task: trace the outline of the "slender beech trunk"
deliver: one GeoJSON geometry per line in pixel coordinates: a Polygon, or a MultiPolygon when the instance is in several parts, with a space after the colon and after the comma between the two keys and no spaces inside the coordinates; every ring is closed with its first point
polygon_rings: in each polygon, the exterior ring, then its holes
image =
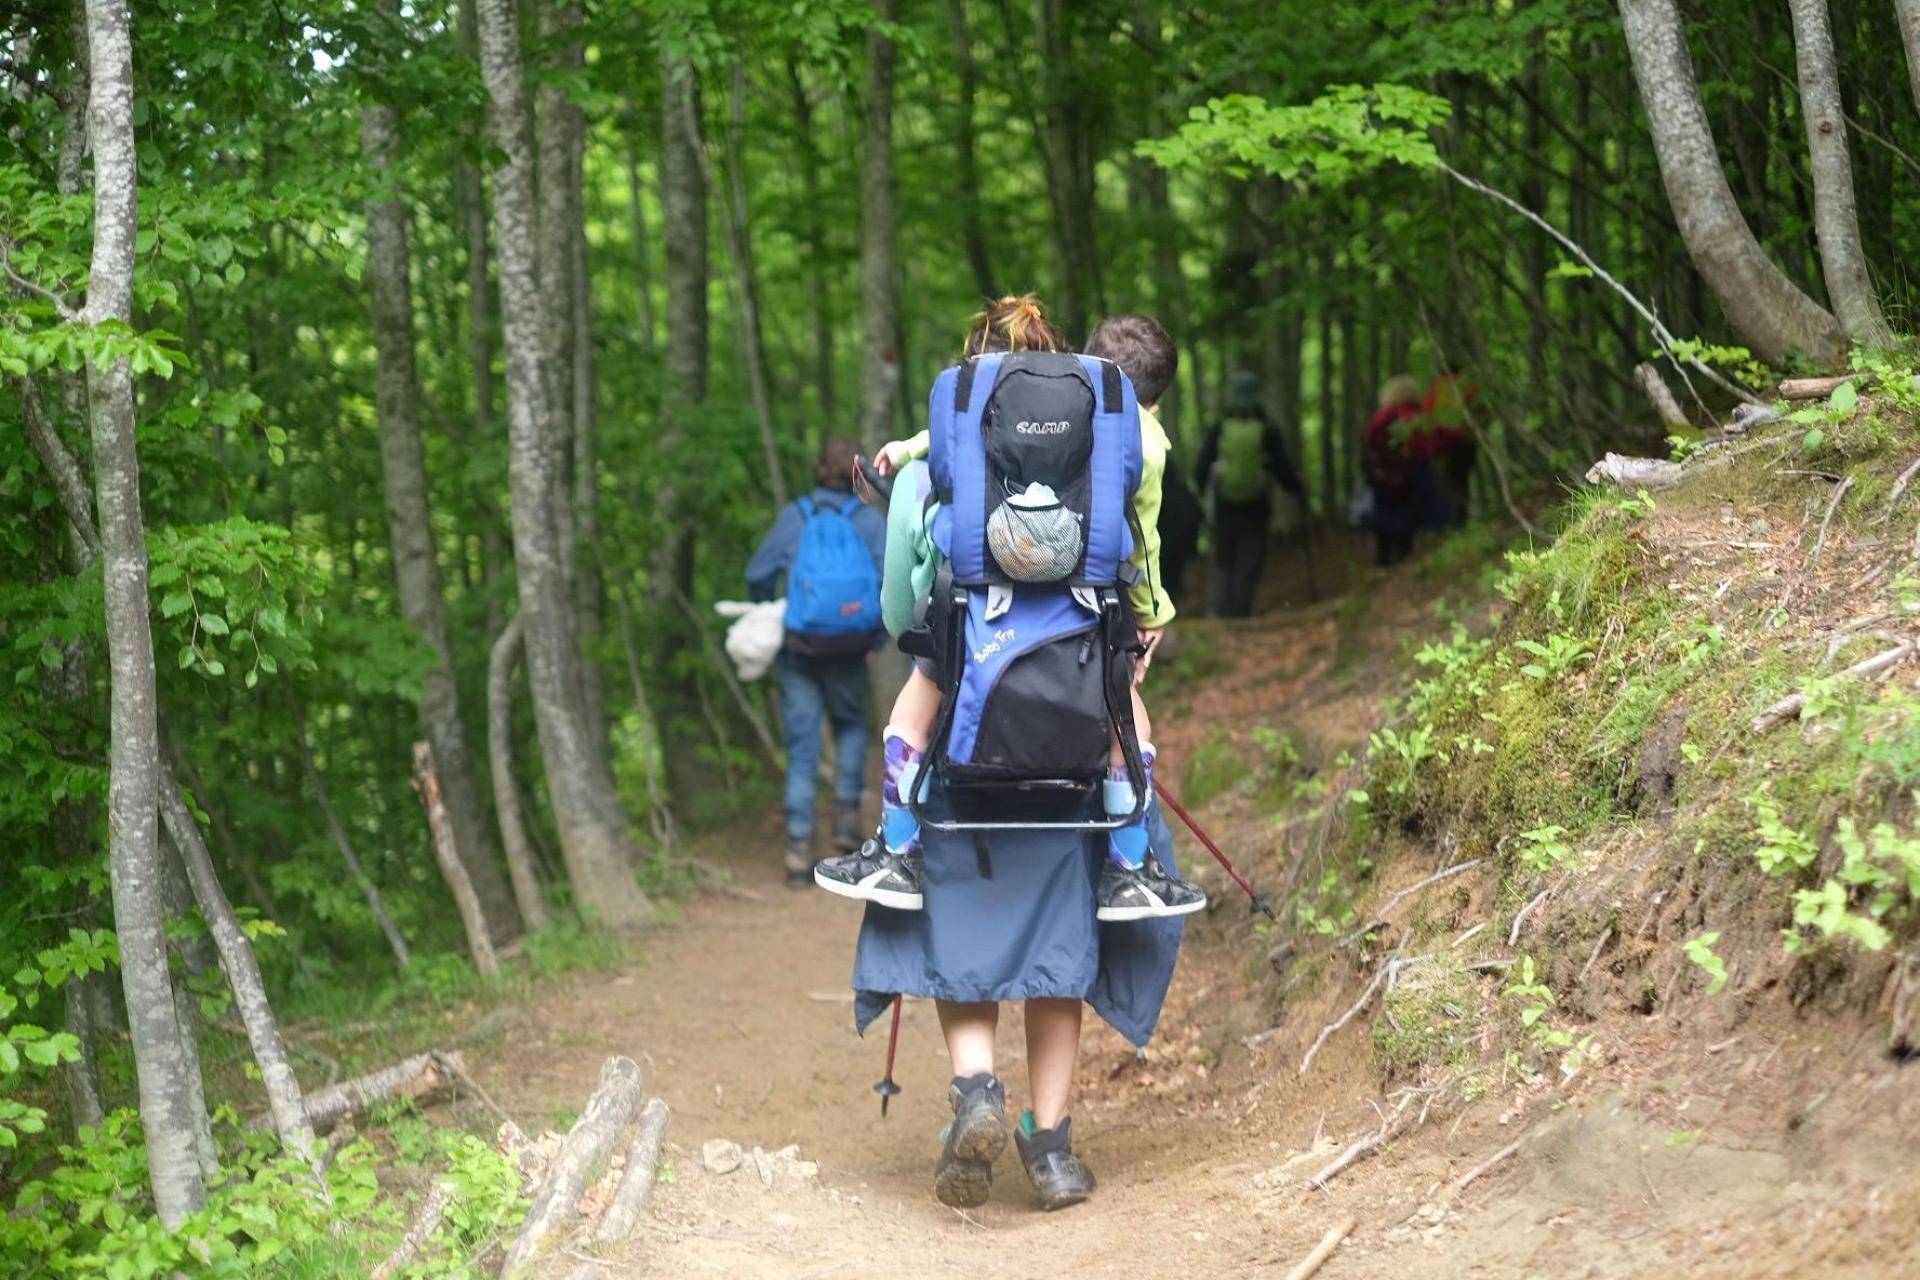
{"type": "MultiPolygon", "coordinates": [[[[473,377],[473,435],[487,448],[491,449],[496,429],[493,371],[495,348],[493,290],[488,271],[488,241],[485,181],[478,165],[462,157],[457,166],[455,191],[465,244],[468,315],[468,345],[473,377]]],[[[491,635],[504,625],[505,607],[502,590],[509,563],[503,534],[504,516],[488,485],[478,485],[474,496],[481,514],[480,545],[483,577],[486,585],[486,627],[491,635]]],[[[458,31],[462,51],[478,61],[478,31],[474,0],[459,0],[458,31]]],[[[483,128],[474,139],[475,148],[484,143],[483,128]]]]}
{"type": "Polygon", "coordinates": [[[1790,0],[1802,114],[1805,123],[1813,182],[1816,233],[1829,300],[1848,337],[1871,346],[1886,347],[1893,335],[1876,298],[1860,233],[1844,109],[1826,0],[1790,0]]]}
{"type": "Polygon", "coordinates": [[[92,1005],[94,997],[91,986],[99,977],[91,975],[69,979],[63,986],[63,1030],[74,1038],[78,1046],[78,1056],[64,1068],[70,1120],[77,1136],[80,1129],[98,1129],[104,1120],[105,1110],[99,1075],[92,1005]]]}
{"type": "Polygon", "coordinates": [[[1764,360],[1779,361],[1796,351],[1824,360],[1838,354],[1842,333],[1833,316],[1791,282],[1767,256],[1739,210],[1723,171],[1694,77],[1692,63],[1675,0],[1618,0],[1636,80],[1647,114],[1664,185],[1694,265],[1719,302],[1733,328],[1764,360]]]}
{"type": "Polygon", "coordinates": [[[1916,109],[1920,111],[1920,0],[1894,0],[1906,55],[1910,90],[1916,109]]]}
{"type": "MultiPolygon", "coordinates": [[[[548,460],[557,546],[557,567],[568,599],[574,599],[577,572],[577,527],[573,510],[574,396],[572,387],[576,338],[572,302],[573,234],[581,209],[580,139],[584,131],[583,113],[551,78],[539,88],[535,138],[537,165],[536,271],[543,302],[541,376],[548,382],[549,424],[548,460]]],[[[561,72],[572,72],[584,63],[578,34],[581,16],[579,0],[550,0],[537,6],[543,43],[557,46],[551,66],[561,72]]],[[[574,661],[571,673],[583,719],[586,706],[584,661],[574,661]]],[[[605,728],[588,722],[589,729],[603,737],[605,728]]]]}
{"type": "Polygon", "coordinates": [[[802,189],[806,212],[806,242],[813,279],[809,294],[810,320],[814,345],[814,383],[821,419],[828,423],[837,419],[835,363],[835,333],[832,318],[832,283],[835,268],[828,252],[827,214],[822,201],[820,171],[824,161],[814,137],[813,104],[797,60],[790,57],[786,65],[794,117],[794,129],[799,142],[802,189]]]}
{"type": "MultiPolygon", "coordinates": [[[[103,367],[89,361],[87,373],[110,672],[109,851],[114,913],[149,1170],[158,1218],[169,1229],[206,1204],[206,1184],[195,1157],[192,1100],[203,1084],[190,1070],[176,1022],[164,931],[163,864],[156,821],[160,765],[155,672],[148,617],[147,565],[130,364],[125,356],[103,367]]],[[[88,0],[89,129],[94,157],[95,229],[85,323],[130,323],[137,215],[131,40],[127,0],[88,0]]]]}
{"type": "MultiPolygon", "coordinates": [[[[891,438],[896,384],[901,375],[896,348],[896,244],[893,148],[893,107],[896,43],[877,29],[869,29],[867,44],[868,61],[862,139],[860,276],[864,340],[861,380],[860,436],[870,450],[891,438]]],[[[887,24],[894,20],[897,0],[872,0],[876,17],[887,24]]]]}
{"type": "Polygon", "coordinates": [[[536,271],[534,235],[533,148],[527,121],[525,76],[514,0],[480,0],[478,12],[492,139],[505,160],[493,172],[494,224],[506,347],[512,517],[520,611],[525,623],[529,681],[547,778],[568,875],[584,913],[596,923],[618,928],[641,921],[651,909],[631,874],[640,853],[630,838],[604,753],[596,760],[595,742],[604,740],[583,722],[578,695],[580,653],[556,526],[552,415],[549,381],[541,369],[546,308],[536,271]]]}
{"type": "Polygon", "coordinates": [[[201,914],[216,947],[267,1096],[275,1131],[287,1148],[317,1171],[318,1163],[312,1128],[307,1120],[302,1093],[271,1007],[253,948],[220,885],[202,835],[165,760],[156,758],[160,781],[159,810],[167,832],[179,854],[201,914]]]}
{"type": "Polygon", "coordinates": [[[304,770],[329,831],[351,878],[360,890],[389,945],[398,966],[403,970],[411,966],[410,949],[403,935],[387,910],[377,886],[368,875],[353,848],[347,832],[335,808],[312,751],[304,710],[297,697],[289,696],[294,720],[296,743],[304,770]]]}
{"type": "MultiPolygon", "coordinates": [[[[467,742],[449,636],[443,578],[434,541],[420,420],[410,277],[409,214],[398,188],[397,147],[399,124],[395,108],[375,102],[362,113],[362,144],[375,186],[367,205],[368,258],[366,271],[377,360],[376,400],[387,522],[401,614],[426,641],[434,660],[424,673],[419,713],[423,732],[433,743],[458,850],[495,929],[509,937],[520,925],[481,800],[467,742]]],[[[386,12],[397,15],[397,0],[381,0],[386,12]]]]}
{"type": "Polygon", "coordinates": [[[457,908],[475,968],[484,978],[499,977],[499,964],[485,915],[467,872],[454,847],[450,823],[445,809],[429,742],[422,740],[413,745],[413,776],[415,788],[427,815],[430,836],[436,860],[457,908]]]}
{"type": "MultiPolygon", "coordinates": [[[[581,189],[570,231],[571,248],[570,297],[573,337],[571,390],[573,406],[573,516],[582,552],[577,555],[574,578],[575,604],[585,651],[581,660],[581,694],[586,721],[604,741],[612,728],[606,705],[604,673],[593,652],[604,625],[604,554],[599,519],[597,380],[593,337],[590,265],[585,225],[584,193],[581,189]]],[[[583,154],[576,153],[573,174],[580,177],[583,154]]],[[[577,144],[584,149],[584,129],[574,136],[577,144]]],[[[609,742],[603,748],[611,760],[609,742]]]]}
{"type": "Polygon", "coordinates": [[[513,767],[512,712],[512,672],[523,656],[522,624],[518,614],[508,622],[492,645],[489,667],[488,690],[489,756],[497,814],[510,876],[522,916],[530,930],[544,929],[551,922],[539,884],[513,767]]]}
{"type": "Polygon", "coordinates": [[[690,62],[662,54],[662,139],[660,179],[667,290],[667,335],[659,449],[666,479],[656,494],[656,510],[662,534],[650,576],[655,612],[670,607],[675,589],[691,589],[692,532],[684,505],[684,488],[677,480],[683,443],[706,395],[709,331],[707,194],[696,137],[689,128],[701,111],[698,76],[690,62]]]}
{"type": "MultiPolygon", "coordinates": [[[[174,1013],[183,1050],[189,1061],[189,1069],[196,1078],[203,1076],[199,1042],[200,1013],[198,1001],[188,982],[202,980],[218,962],[205,935],[196,936],[190,929],[176,929],[170,948],[180,960],[183,978],[173,984],[174,1013]]],[[[170,922],[176,925],[188,924],[197,907],[177,849],[166,835],[163,824],[161,842],[166,865],[163,887],[166,909],[170,922]]],[[[203,1177],[210,1186],[219,1183],[221,1168],[203,1093],[189,1099],[195,1136],[194,1152],[203,1177]]]]}
{"type": "Polygon", "coordinates": [[[623,153],[628,187],[629,210],[636,283],[641,323],[641,334],[644,351],[650,356],[657,350],[657,330],[653,298],[653,277],[649,234],[645,206],[643,181],[637,153],[631,143],[623,153]]]}
{"type": "Polygon", "coordinates": [[[954,58],[959,79],[955,122],[956,162],[955,181],[960,207],[962,237],[977,293],[990,300],[997,295],[988,246],[980,215],[981,193],[975,143],[975,106],[978,72],[973,53],[964,0],[947,0],[948,17],[954,43],[954,58]]]}

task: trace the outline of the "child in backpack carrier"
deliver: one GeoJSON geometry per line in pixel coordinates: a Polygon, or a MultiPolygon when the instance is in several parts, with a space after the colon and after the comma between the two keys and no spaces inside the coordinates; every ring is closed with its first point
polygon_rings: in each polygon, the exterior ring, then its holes
{"type": "MultiPolygon", "coordinates": [[[[1175,610],[1160,578],[1158,515],[1169,440],[1153,412],[1177,368],[1177,353],[1162,327],[1145,316],[1117,316],[1096,327],[1085,353],[1116,365],[1132,384],[1139,406],[1142,469],[1126,515],[1133,537],[1124,597],[1138,636],[1129,694],[1144,794],[1136,789],[1118,728],[1112,734],[1102,802],[1110,821],[1116,821],[1098,888],[1097,919],[1112,922],[1184,915],[1205,908],[1205,892],[1173,875],[1152,849],[1146,821],[1154,761],[1150,722],[1137,687],[1175,610]]],[[[920,910],[924,903],[920,824],[910,803],[928,760],[942,703],[941,668],[932,657],[919,656],[891,711],[884,739],[883,817],[878,833],[857,851],[816,865],[815,883],[835,894],[903,910],[920,910]]],[[[875,459],[876,471],[897,476],[889,507],[887,558],[881,608],[887,629],[897,637],[914,626],[921,601],[932,594],[943,560],[933,534],[938,509],[927,461],[929,433],[887,444],[875,459]]],[[[974,319],[962,353],[967,360],[992,352],[1068,352],[1068,348],[1032,295],[996,300],[974,319]]],[[[1061,560],[1066,539],[1050,540],[1039,520],[1062,506],[1051,489],[1036,483],[1007,497],[1003,510],[1025,523],[1014,533],[990,520],[985,532],[994,560],[1004,567],[1022,557],[1061,560]]],[[[1037,435],[1058,424],[1042,421],[1018,424],[1037,435]]]]}

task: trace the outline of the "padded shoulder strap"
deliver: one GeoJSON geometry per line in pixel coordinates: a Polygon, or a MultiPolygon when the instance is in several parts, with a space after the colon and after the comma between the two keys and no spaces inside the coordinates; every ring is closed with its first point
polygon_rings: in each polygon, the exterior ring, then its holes
{"type": "Polygon", "coordinates": [[[961,365],[943,372],[936,380],[929,403],[930,445],[928,462],[937,497],[952,513],[951,560],[955,576],[965,582],[986,574],[984,526],[987,501],[987,462],[980,422],[1004,364],[1001,352],[971,358],[961,365]]]}
{"type": "Polygon", "coordinates": [[[814,505],[809,497],[801,497],[794,502],[804,520],[810,520],[815,514],[814,505]]]}
{"type": "Polygon", "coordinates": [[[1121,563],[1128,554],[1127,510],[1140,483],[1143,467],[1143,449],[1137,402],[1133,386],[1122,370],[1114,363],[1085,355],[1079,357],[1091,382],[1100,388],[1095,424],[1095,443],[1091,461],[1092,499],[1088,521],[1084,581],[1102,586],[1118,581],[1121,563]]]}

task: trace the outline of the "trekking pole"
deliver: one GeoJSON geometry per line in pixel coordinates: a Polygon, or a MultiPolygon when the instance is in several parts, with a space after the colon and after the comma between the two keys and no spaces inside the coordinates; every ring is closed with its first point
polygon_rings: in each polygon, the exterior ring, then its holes
{"type": "Polygon", "coordinates": [[[891,1024],[886,1059],[885,1076],[872,1088],[879,1094],[882,1119],[886,1118],[891,1097],[902,1092],[901,1087],[894,1081],[893,1076],[902,1012],[903,995],[896,995],[893,1005],[891,1024]]]}
{"type": "Polygon", "coordinates": [[[1154,785],[1155,792],[1176,814],[1201,842],[1208,851],[1250,899],[1250,914],[1264,914],[1273,924],[1278,922],[1265,894],[1258,891],[1240,872],[1196,821],[1156,778],[1154,785]]]}

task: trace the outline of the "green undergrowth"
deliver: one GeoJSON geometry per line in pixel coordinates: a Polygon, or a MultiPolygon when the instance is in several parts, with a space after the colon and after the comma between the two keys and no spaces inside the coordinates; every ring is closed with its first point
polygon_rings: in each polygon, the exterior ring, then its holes
{"type": "MultiPolygon", "coordinates": [[[[1896,478],[1920,450],[1920,406],[1901,372],[1886,395],[1838,394],[1690,466],[1686,481],[1654,494],[1583,488],[1561,505],[1549,536],[1508,551],[1490,582],[1487,609],[1466,609],[1410,653],[1410,689],[1371,738],[1341,808],[1342,818],[1293,905],[1296,934],[1341,935],[1376,898],[1373,871],[1404,849],[1485,860],[1494,875],[1489,926],[1462,958],[1498,952],[1512,914],[1544,887],[1627,873],[1626,850],[1718,888],[1698,909],[1712,927],[1676,944],[1674,961],[1698,972],[1692,991],[1719,990],[1728,978],[1715,914],[1755,913],[1739,936],[1761,941],[1771,929],[1789,955],[1843,962],[1898,946],[1920,931],[1920,841],[1913,798],[1920,785],[1920,700],[1909,664],[1885,682],[1845,678],[1842,669],[1913,634],[1920,619],[1920,568],[1914,548],[1920,486],[1889,508],[1896,478]],[[1804,697],[1804,713],[1759,733],[1754,718],[1791,693],[1804,697]]],[[[1602,928],[1529,929],[1532,950],[1513,959],[1495,999],[1475,1000],[1452,968],[1416,965],[1386,998],[1374,1032],[1376,1066],[1393,1076],[1427,1065],[1457,1066],[1475,1005],[1511,1029],[1509,1058],[1526,1071],[1584,1063],[1593,1046],[1570,1030],[1553,985],[1571,975],[1552,947],[1577,947],[1576,971],[1602,928]]],[[[1385,935],[1419,953],[1448,947],[1438,928],[1401,908],[1385,935]]]]}

